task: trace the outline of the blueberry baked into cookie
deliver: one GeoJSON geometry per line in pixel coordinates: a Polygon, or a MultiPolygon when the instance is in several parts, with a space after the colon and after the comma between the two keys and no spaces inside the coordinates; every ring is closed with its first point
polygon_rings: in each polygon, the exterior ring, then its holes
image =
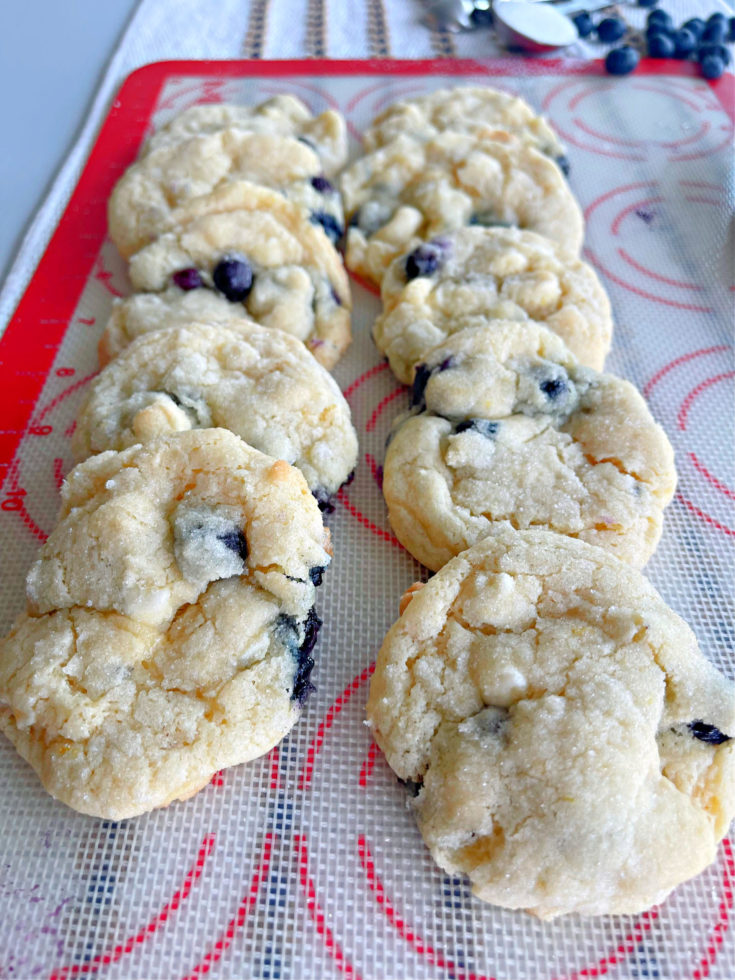
{"type": "Polygon", "coordinates": [[[383,311],[373,325],[373,337],[378,347],[388,358],[393,373],[406,384],[412,381],[414,366],[425,358],[426,352],[460,329],[486,325],[489,319],[537,320],[559,335],[581,363],[600,371],[610,347],[613,327],[610,301],[593,268],[582,260],[568,258],[552,241],[530,231],[508,228],[465,228],[421,244],[393,262],[382,283],[383,311]]]}
{"type": "Polygon", "coordinates": [[[120,450],[163,434],[184,430],[216,427],[230,429],[253,447],[273,457],[283,459],[300,469],[316,498],[326,504],[353,471],[357,457],[357,440],[348,405],[335,381],[296,338],[279,330],[266,328],[241,318],[224,322],[193,322],[145,333],[123,350],[91,383],[88,396],[78,415],[71,447],[77,460],[108,449],[120,450]]]}
{"type": "Polygon", "coordinates": [[[316,588],[331,557],[330,540],[317,505],[301,474],[287,463],[261,454],[224,429],[186,431],[117,453],[110,450],[76,466],[63,486],[60,519],[30,570],[26,585],[27,607],[0,646],[0,726],[52,795],[81,812],[111,819],[129,817],[195,794],[217,770],[263,755],[293,727],[310,686],[311,656],[320,623],[314,607],[316,588]]]}
{"type": "Polygon", "coordinates": [[[663,510],[673,496],[676,480],[673,450],[662,428],[654,422],[642,397],[630,383],[614,375],[599,373],[580,365],[558,336],[538,324],[497,321],[488,326],[460,331],[432,350],[415,372],[411,411],[396,421],[386,452],[382,485],[390,521],[398,539],[414,557],[433,570],[486,535],[495,523],[505,521],[517,528],[541,526],[606,548],[635,567],[642,567],[654,551],[661,535],[663,510]]]}
{"type": "Polygon", "coordinates": [[[422,836],[437,863],[450,874],[468,874],[475,895],[491,903],[549,918],[572,911],[584,915],[635,914],[663,900],[671,890],[709,865],[735,811],[735,687],[699,651],[694,635],[639,572],[596,546],[547,531],[500,528],[443,567],[410,601],[382,644],[370,690],[367,718],[375,738],[397,776],[418,789],[412,804],[422,836]]]}
{"type": "Polygon", "coordinates": [[[517,227],[542,234],[556,242],[560,250],[574,258],[580,251],[584,229],[582,213],[558,166],[542,153],[501,129],[486,139],[467,133],[445,131],[423,142],[404,135],[357,160],[343,171],[339,181],[347,220],[346,261],[348,268],[374,283],[380,284],[391,261],[423,241],[469,225],[517,227]]]}
{"type": "Polygon", "coordinates": [[[250,317],[263,325],[284,330],[304,342],[318,361],[328,368],[334,365],[351,341],[349,284],[340,257],[320,225],[312,223],[301,208],[271,189],[245,181],[230,181],[209,194],[176,208],[172,214],[172,229],[131,256],[129,270],[134,290],[172,295],[204,288],[214,290],[230,302],[239,302],[250,317]]]}

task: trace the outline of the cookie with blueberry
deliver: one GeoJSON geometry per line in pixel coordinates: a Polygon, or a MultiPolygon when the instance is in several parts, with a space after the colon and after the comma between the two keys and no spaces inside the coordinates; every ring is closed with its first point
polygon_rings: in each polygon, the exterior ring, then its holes
{"type": "Polygon", "coordinates": [[[446,131],[422,142],[403,135],[357,160],[343,171],[339,181],[348,225],[346,236],[346,263],[349,268],[371,282],[380,284],[391,261],[423,241],[466,226],[515,227],[535,231],[552,239],[567,254],[577,257],[583,240],[583,215],[559,168],[547,156],[500,129],[486,139],[469,133],[446,131]]]}
{"type": "Polygon", "coordinates": [[[414,365],[421,362],[428,350],[456,332],[471,326],[481,326],[494,319],[537,320],[559,335],[581,363],[600,371],[612,341],[612,314],[609,298],[591,265],[567,255],[551,240],[532,232],[509,228],[485,228],[469,227],[421,244],[392,263],[382,283],[383,312],[376,320],[372,331],[377,347],[388,357],[392,370],[403,383],[411,383],[414,365]]]}
{"type": "Polygon", "coordinates": [[[711,864],[735,811],[735,687],[700,652],[693,632],[664,602],[643,575],[601,548],[544,530],[519,530],[500,528],[442,568],[413,597],[384,640],[371,683],[367,712],[371,732],[397,776],[416,789],[409,802],[431,855],[448,874],[468,876],[475,895],[486,902],[549,919],[568,912],[584,915],[635,914],[663,901],[670,891],[711,864]]]}
{"type": "Polygon", "coordinates": [[[439,90],[392,103],[376,117],[363,135],[363,144],[366,151],[370,152],[404,134],[420,140],[430,139],[447,130],[491,137],[499,129],[511,132],[523,142],[553,159],[564,173],[568,173],[569,166],[564,146],[546,119],[536,113],[524,99],[503,91],[484,86],[458,86],[439,90]]]}
{"type": "Polygon", "coordinates": [[[313,224],[300,207],[271,189],[245,181],[231,181],[209,194],[176,208],[172,214],[173,228],[131,256],[129,268],[132,284],[138,292],[179,293],[202,289],[212,290],[232,303],[241,303],[246,314],[264,326],[279,328],[303,341],[320,363],[330,369],[351,343],[351,299],[347,277],[340,257],[320,224],[313,224]]]}
{"type": "Polygon", "coordinates": [[[317,153],[322,163],[322,170],[328,175],[334,175],[346,162],[348,149],[346,124],[342,114],[330,109],[315,116],[302,100],[291,94],[280,94],[255,105],[242,105],[230,103],[197,104],[157,124],[156,131],[149,136],[143,148],[142,154],[150,153],[162,146],[180,142],[190,137],[214,133],[220,130],[233,128],[260,134],[295,137],[317,153]]]}
{"type": "Polygon", "coordinates": [[[539,324],[496,321],[492,326],[463,330],[432,350],[415,372],[411,412],[397,420],[387,448],[383,471],[383,489],[394,533],[413,556],[434,571],[505,521],[516,528],[541,527],[601,546],[635,567],[642,567],[653,553],[661,535],[663,511],[673,496],[676,480],[673,450],[663,430],[652,418],[643,398],[627,380],[582,367],[558,337],[539,324]]]}
{"type": "Polygon", "coordinates": [[[143,334],[109,363],[91,383],[88,396],[78,416],[71,447],[77,460],[110,449],[120,450],[171,432],[214,427],[229,429],[253,447],[299,468],[317,499],[329,500],[354,469],[357,456],[357,441],[348,405],[334,379],[294,336],[241,319],[224,322],[192,322],[143,334]]]}
{"type": "Polygon", "coordinates": [[[130,817],[194,794],[221,768],[253,759],[269,750],[292,728],[310,687],[309,670],[320,621],[314,610],[316,583],[330,560],[330,541],[318,507],[301,474],[285,462],[263,455],[226,430],[183,432],[118,453],[109,451],[76,466],[63,485],[60,519],[27,575],[27,608],[0,645],[0,726],[52,795],[82,812],[112,820],[130,817]]]}
{"type": "Polygon", "coordinates": [[[108,225],[110,237],[122,255],[126,258],[172,227],[176,208],[188,202],[205,196],[228,181],[241,179],[273,188],[303,208],[310,221],[321,226],[335,245],[342,237],[344,223],[340,195],[322,171],[322,161],[313,149],[295,138],[228,128],[162,146],[149,152],[130,166],[116,184],[108,203],[108,225]]]}

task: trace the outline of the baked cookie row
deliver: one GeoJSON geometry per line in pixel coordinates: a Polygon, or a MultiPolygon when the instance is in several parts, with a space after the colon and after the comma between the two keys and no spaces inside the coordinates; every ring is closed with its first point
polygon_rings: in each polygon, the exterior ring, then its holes
{"type": "Polygon", "coordinates": [[[390,766],[407,787],[422,836],[437,863],[450,874],[466,874],[480,899],[547,918],[570,912],[592,915],[641,912],[710,863],[735,811],[735,687],[700,654],[694,635],[637,570],[652,555],[661,534],[663,509],[674,494],[676,475],[672,446],[632,384],[602,370],[612,335],[611,306],[593,270],[577,257],[583,227],[553,158],[562,152],[547,124],[504,94],[480,89],[445,90],[391,107],[367,131],[370,153],[343,178],[348,216],[358,202],[346,258],[362,276],[381,282],[382,311],[373,334],[399,380],[411,385],[411,409],[395,421],[386,449],[382,484],[392,528],[410,553],[437,574],[409,589],[378,655],[367,707],[368,723],[390,766]]]}
{"type": "Polygon", "coordinates": [[[152,289],[117,304],[99,347],[103,365],[77,418],[71,447],[79,463],[63,483],[60,519],[26,578],[26,607],[0,649],[0,724],[52,794],[82,812],[111,819],[133,816],[194,794],[220,769],[267,753],[291,729],[310,690],[314,648],[321,623],[314,601],[333,550],[321,514],[355,467],[358,445],[347,404],[327,368],[349,342],[349,293],[342,263],[326,233],[340,222],[339,197],[322,172],[343,162],[344,123],[332,112],[313,120],[299,101],[281,96],[257,108],[198,107],[179,116],[151,139],[143,155],[120,180],[110,203],[110,233],[130,259],[131,279],[152,289]],[[252,182],[291,162],[277,190],[252,182]],[[312,208],[327,199],[332,209],[315,215],[312,208]]]}

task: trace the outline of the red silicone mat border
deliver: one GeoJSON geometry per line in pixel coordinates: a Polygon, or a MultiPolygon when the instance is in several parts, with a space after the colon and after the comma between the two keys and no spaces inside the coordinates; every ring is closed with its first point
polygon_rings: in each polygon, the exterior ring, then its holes
{"type": "MultiPolygon", "coordinates": [[[[144,66],[127,77],[113,101],[83,171],[57,227],[0,342],[0,388],[3,392],[3,423],[0,432],[0,483],[4,484],[15,453],[29,425],[34,408],[106,234],[106,202],[118,177],[135,157],[164,83],[171,77],[212,75],[216,78],[349,75],[397,75],[418,74],[510,76],[529,75],[604,75],[601,61],[536,60],[516,57],[483,61],[464,59],[394,60],[218,61],[161,61],[144,66]]],[[[637,73],[696,77],[697,69],[692,62],[643,59],[637,73]]],[[[735,122],[735,76],[728,73],[710,85],[726,111],[735,122]]]]}

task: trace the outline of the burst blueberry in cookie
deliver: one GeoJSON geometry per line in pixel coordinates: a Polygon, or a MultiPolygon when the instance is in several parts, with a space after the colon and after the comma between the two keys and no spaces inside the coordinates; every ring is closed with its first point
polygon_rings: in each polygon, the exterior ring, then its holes
{"type": "Polygon", "coordinates": [[[661,533],[663,509],[672,497],[676,481],[673,452],[663,430],[654,422],[641,396],[627,381],[580,366],[559,338],[538,324],[491,320],[486,326],[460,331],[430,351],[415,373],[411,411],[394,423],[383,466],[383,489],[391,525],[399,540],[415,558],[434,571],[504,521],[518,527],[542,526],[608,548],[638,568],[652,555],[661,533]]]}
{"type": "Polygon", "coordinates": [[[264,455],[223,429],[179,432],[120,452],[103,452],[73,469],[63,487],[60,518],[27,577],[27,608],[0,645],[0,726],[52,795],[84,813],[117,820],[186,798],[207,784],[215,770],[262,756],[292,728],[307,693],[319,620],[314,611],[316,569],[322,571],[331,561],[329,535],[301,474],[285,462],[264,455]],[[285,636],[281,623],[294,623],[293,635],[285,636]]]}

